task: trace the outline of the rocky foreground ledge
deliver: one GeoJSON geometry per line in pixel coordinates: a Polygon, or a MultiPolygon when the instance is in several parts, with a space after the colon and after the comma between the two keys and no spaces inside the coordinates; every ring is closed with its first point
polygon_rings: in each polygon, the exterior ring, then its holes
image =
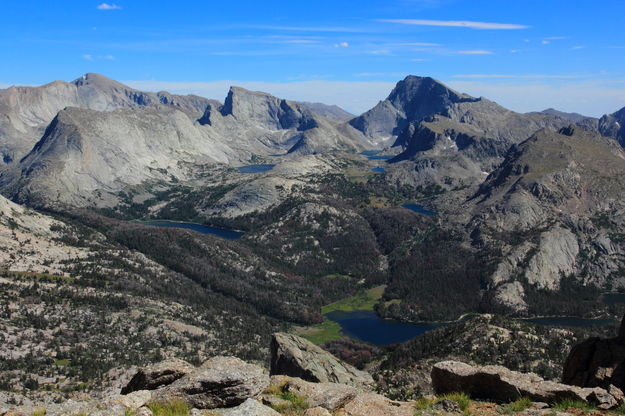
{"type": "Polygon", "coordinates": [[[340,361],[312,343],[293,335],[280,333],[274,335],[271,346],[271,371],[233,357],[213,357],[198,367],[178,359],[170,359],[138,370],[119,392],[99,399],[21,406],[11,406],[0,403],[0,415],[5,416],[203,416],[261,416],[290,415],[313,416],[402,416],[452,414],[477,414],[492,415],[517,413],[533,416],[564,414],[567,405],[597,412],[625,408],[625,397],[619,387],[610,384],[607,388],[597,387],[582,387],[547,381],[534,374],[514,372],[500,366],[476,367],[456,361],[444,361],[435,365],[431,374],[432,384],[438,396],[428,397],[413,401],[394,401],[372,391],[374,384],[370,375],[340,361]],[[471,399],[482,400],[474,403],[471,399]]]}

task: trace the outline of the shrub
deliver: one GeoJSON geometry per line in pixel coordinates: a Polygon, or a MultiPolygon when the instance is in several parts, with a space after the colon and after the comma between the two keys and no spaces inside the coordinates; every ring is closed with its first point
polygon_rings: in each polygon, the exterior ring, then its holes
{"type": "Polygon", "coordinates": [[[456,402],[460,408],[463,412],[467,412],[471,403],[470,397],[465,393],[449,393],[440,397],[438,401],[446,399],[456,402]]]}
{"type": "Polygon", "coordinates": [[[189,406],[185,402],[181,401],[170,401],[168,402],[155,402],[148,404],[148,408],[153,412],[154,416],[187,416],[190,410],[189,406]]]}
{"type": "Polygon", "coordinates": [[[559,402],[553,405],[554,410],[562,411],[566,411],[572,409],[581,410],[585,412],[589,412],[595,410],[596,410],[593,406],[581,400],[568,399],[564,399],[559,402]]]}
{"type": "Polygon", "coordinates": [[[532,400],[526,397],[522,397],[513,402],[506,404],[503,408],[504,413],[512,413],[521,412],[527,409],[532,406],[532,400]]]}

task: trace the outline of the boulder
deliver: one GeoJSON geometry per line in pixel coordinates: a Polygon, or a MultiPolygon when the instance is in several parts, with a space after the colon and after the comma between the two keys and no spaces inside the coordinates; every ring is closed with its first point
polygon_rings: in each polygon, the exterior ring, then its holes
{"type": "Polygon", "coordinates": [[[277,333],[273,335],[271,346],[271,375],[286,375],[299,378],[313,382],[326,382],[344,384],[368,389],[374,384],[371,375],[340,361],[332,355],[319,347],[304,339],[291,334],[277,333]]]}
{"type": "Polygon", "coordinates": [[[241,404],[235,407],[229,408],[215,409],[211,410],[209,414],[212,416],[278,416],[281,414],[271,408],[262,404],[256,400],[252,399],[247,399],[241,404]]]}
{"type": "Polygon", "coordinates": [[[574,346],[568,356],[564,365],[562,381],[567,384],[571,384],[583,387],[597,387],[608,388],[612,385],[622,390],[625,389],[625,318],[621,325],[618,336],[610,339],[590,338],[574,346]]]}
{"type": "Polygon", "coordinates": [[[279,386],[281,391],[295,394],[306,398],[306,403],[308,407],[321,407],[331,411],[340,408],[359,394],[363,392],[352,386],[345,385],[334,383],[324,383],[326,382],[316,383],[310,382],[297,378],[293,378],[285,376],[272,376],[271,383],[272,386],[279,386]]]}
{"type": "Polygon", "coordinates": [[[499,402],[511,402],[523,397],[527,397],[534,401],[554,404],[566,399],[577,400],[592,404],[604,409],[614,408],[618,405],[617,400],[603,388],[583,388],[544,380],[536,374],[515,372],[501,366],[490,366],[476,367],[456,361],[444,361],[433,365],[431,376],[433,387],[437,394],[443,394],[455,392],[463,392],[477,399],[491,400],[499,402]]]}
{"type": "Polygon", "coordinates": [[[158,388],[172,383],[195,370],[194,366],[180,359],[169,359],[141,369],[136,373],[128,383],[121,391],[122,394],[128,394],[135,391],[144,390],[154,390],[158,388]]]}
{"type": "Polygon", "coordinates": [[[335,413],[338,416],[413,416],[415,411],[413,403],[407,402],[402,402],[390,400],[382,395],[371,393],[363,393],[358,395],[341,409],[335,413]]]}
{"type": "Polygon", "coordinates": [[[235,357],[225,357],[219,356],[209,360],[193,372],[184,376],[173,383],[154,392],[152,401],[183,400],[191,407],[199,409],[211,409],[236,406],[261,393],[269,384],[269,377],[261,367],[247,363],[235,357]]]}

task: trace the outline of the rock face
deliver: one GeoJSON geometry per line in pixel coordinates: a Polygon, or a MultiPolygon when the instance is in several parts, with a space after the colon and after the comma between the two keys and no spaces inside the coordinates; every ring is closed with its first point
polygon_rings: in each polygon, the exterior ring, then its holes
{"type": "Polygon", "coordinates": [[[503,163],[488,176],[473,196],[468,199],[464,209],[472,212],[473,217],[469,222],[474,245],[487,245],[502,251],[502,258],[489,278],[488,286],[496,303],[516,312],[528,311],[532,306],[527,304],[528,292],[536,290],[559,291],[564,276],[594,287],[620,286],[625,282],[618,272],[621,265],[623,248],[612,241],[619,232],[625,187],[620,179],[625,173],[625,154],[615,142],[578,127],[571,126],[556,132],[545,129],[539,131],[527,140],[514,146],[508,153],[503,163]],[[519,232],[532,236],[515,242],[503,236],[519,232]],[[594,218],[607,215],[611,220],[602,224],[594,218]]]}
{"type": "Polygon", "coordinates": [[[373,378],[368,374],[340,361],[330,354],[305,339],[287,333],[275,333],[271,342],[271,375],[286,375],[314,382],[328,382],[344,384],[360,387],[367,387],[373,384],[373,378]]]}
{"type": "Polygon", "coordinates": [[[209,409],[236,406],[259,394],[269,385],[269,377],[262,368],[245,362],[235,357],[214,357],[206,362],[199,368],[169,385],[157,390],[154,394],[155,399],[165,401],[176,399],[185,401],[189,406],[201,409],[209,409]]]}
{"type": "Polygon", "coordinates": [[[296,157],[336,150],[360,151],[372,144],[359,132],[315,114],[299,103],[277,98],[265,93],[232,87],[223,105],[217,101],[162,93],[143,93],[98,75],[89,74],[73,83],[57,83],[36,88],[0,90],[0,103],[3,94],[8,97],[0,106],[0,151],[5,155],[6,171],[0,175],[0,189],[14,200],[39,206],[92,206],[109,207],[118,203],[117,194],[129,187],[149,183],[174,183],[194,179],[206,165],[248,163],[253,157],[286,154],[296,157]]]}
{"type": "Polygon", "coordinates": [[[425,117],[435,114],[442,114],[451,104],[461,102],[478,100],[467,95],[459,93],[447,87],[433,78],[427,77],[408,76],[397,84],[386,100],[380,102],[375,107],[349,122],[352,126],[370,137],[385,139],[398,136],[403,129],[412,121],[422,121],[425,117]]]}
{"type": "Polygon", "coordinates": [[[5,163],[17,162],[27,153],[41,136],[46,127],[62,109],[71,106],[101,111],[110,111],[120,108],[140,108],[166,106],[201,114],[212,100],[195,96],[182,96],[165,93],[141,92],[98,74],[89,73],[71,82],[56,81],[39,87],[11,87],[0,91],[0,159],[5,163]]]}
{"type": "Polygon", "coordinates": [[[573,347],[565,363],[562,378],[564,383],[585,387],[601,387],[607,389],[614,386],[620,389],[625,389],[625,317],[621,324],[618,336],[610,339],[591,338],[573,347]]]}
{"type": "Polygon", "coordinates": [[[598,127],[599,132],[605,136],[612,137],[619,141],[620,144],[625,147],[625,108],[623,108],[618,111],[612,114],[605,115],[599,120],[598,127]]]}
{"type": "Polygon", "coordinates": [[[194,371],[195,367],[185,361],[178,359],[169,359],[139,370],[132,378],[129,382],[121,391],[122,394],[128,394],[135,391],[142,390],[154,390],[162,386],[168,385],[188,374],[194,371]]]}
{"type": "Polygon", "coordinates": [[[464,392],[475,398],[491,400],[502,402],[510,402],[523,397],[528,397],[533,401],[554,404],[566,399],[579,400],[596,405],[600,408],[605,409],[615,408],[619,403],[616,398],[603,389],[599,388],[583,388],[544,380],[535,374],[515,372],[500,366],[492,366],[474,367],[467,364],[455,361],[445,361],[436,364],[432,370],[431,376],[434,390],[438,394],[457,392],[464,392]]]}

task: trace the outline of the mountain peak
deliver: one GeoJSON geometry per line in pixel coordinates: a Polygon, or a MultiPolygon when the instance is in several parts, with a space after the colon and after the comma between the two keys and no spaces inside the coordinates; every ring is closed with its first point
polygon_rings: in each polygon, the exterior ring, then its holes
{"type": "Polygon", "coordinates": [[[410,75],[398,82],[385,101],[380,102],[377,106],[349,122],[352,126],[371,137],[388,138],[398,135],[408,123],[421,121],[430,116],[438,114],[446,115],[448,107],[456,103],[480,101],[479,99],[457,92],[434,78],[410,75]]]}
{"type": "Polygon", "coordinates": [[[71,82],[78,87],[83,86],[113,86],[122,86],[127,89],[132,89],[129,87],[127,87],[120,83],[103,75],[95,73],[87,73],[71,82]]]}

